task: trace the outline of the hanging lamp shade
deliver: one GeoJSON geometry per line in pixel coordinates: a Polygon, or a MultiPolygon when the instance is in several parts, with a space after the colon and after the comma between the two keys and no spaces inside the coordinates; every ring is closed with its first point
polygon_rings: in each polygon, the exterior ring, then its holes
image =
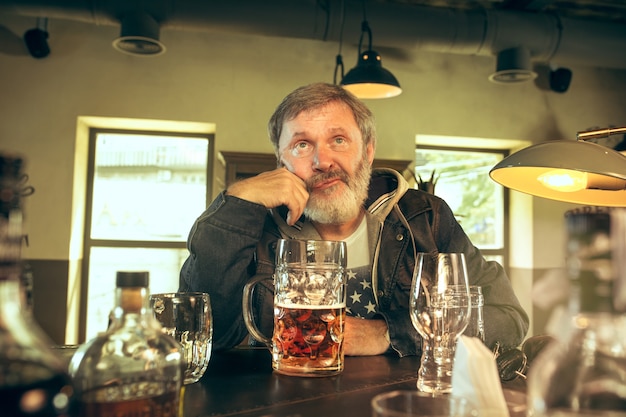
{"type": "Polygon", "coordinates": [[[395,76],[389,71],[383,68],[381,57],[376,51],[369,50],[360,54],[357,65],[346,74],[341,81],[341,85],[346,89],[358,97],[367,99],[376,98],[385,98],[397,96],[402,92],[400,85],[395,76]]]}
{"type": "Polygon", "coordinates": [[[560,201],[586,205],[616,207],[626,207],[626,156],[612,149],[595,143],[582,141],[579,135],[579,140],[575,141],[564,140],[547,142],[533,145],[509,156],[493,167],[489,174],[492,179],[505,187],[531,195],[560,201]]]}
{"type": "Polygon", "coordinates": [[[368,23],[365,19],[361,26],[361,34],[359,42],[359,54],[356,66],[347,73],[342,79],[340,83],[344,88],[352,93],[357,97],[363,99],[367,99],[386,98],[398,96],[402,91],[399,83],[395,76],[389,71],[383,68],[381,56],[377,52],[372,49],[372,33],[368,23]],[[364,34],[368,34],[368,49],[361,53],[364,34]]]}

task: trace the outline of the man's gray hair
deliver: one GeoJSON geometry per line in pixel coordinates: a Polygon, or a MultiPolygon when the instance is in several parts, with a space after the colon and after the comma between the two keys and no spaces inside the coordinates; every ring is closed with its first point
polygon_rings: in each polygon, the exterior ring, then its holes
{"type": "Polygon", "coordinates": [[[376,148],[376,132],[374,116],[364,103],[342,87],[337,85],[326,83],[315,83],[298,88],[285,97],[275,110],[268,123],[268,129],[269,137],[274,147],[275,152],[278,158],[279,140],[284,123],[297,117],[301,112],[315,110],[333,102],[342,102],[350,108],[361,133],[364,143],[364,147],[371,143],[376,148]]]}

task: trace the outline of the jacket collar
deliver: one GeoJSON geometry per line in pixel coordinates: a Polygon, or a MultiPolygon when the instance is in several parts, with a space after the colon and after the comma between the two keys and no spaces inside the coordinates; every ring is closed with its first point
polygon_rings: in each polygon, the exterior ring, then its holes
{"type": "Polygon", "coordinates": [[[369,190],[369,194],[365,204],[368,212],[376,217],[381,223],[387,217],[394,207],[410,187],[402,175],[393,169],[383,168],[373,170],[369,190]]]}

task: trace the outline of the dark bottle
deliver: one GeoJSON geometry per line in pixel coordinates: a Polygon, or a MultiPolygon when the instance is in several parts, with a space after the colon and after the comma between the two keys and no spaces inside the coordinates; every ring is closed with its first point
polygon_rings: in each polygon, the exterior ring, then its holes
{"type": "Polygon", "coordinates": [[[72,416],[73,388],[63,360],[49,348],[53,344],[34,320],[28,306],[22,282],[21,247],[23,239],[22,224],[21,198],[22,158],[7,154],[0,154],[0,415],[11,417],[47,417],[72,416]]]}
{"type": "Polygon", "coordinates": [[[155,319],[149,304],[149,272],[118,272],[116,278],[116,300],[111,323],[106,332],[99,335],[78,349],[71,360],[70,369],[76,391],[80,417],[91,417],[107,416],[124,417],[150,416],[155,417],[178,417],[183,376],[182,371],[180,346],[172,337],[163,333],[159,322],[155,319]]]}
{"type": "Polygon", "coordinates": [[[528,383],[528,413],[529,417],[558,416],[597,416],[626,417],[626,209],[588,208],[569,212],[566,217],[567,233],[567,269],[571,284],[568,321],[566,325],[568,332],[562,339],[546,347],[539,355],[530,368],[528,383]]]}

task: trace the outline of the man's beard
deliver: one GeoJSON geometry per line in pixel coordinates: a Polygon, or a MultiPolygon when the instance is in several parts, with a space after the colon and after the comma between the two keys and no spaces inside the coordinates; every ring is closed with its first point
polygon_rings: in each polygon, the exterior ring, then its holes
{"type": "Polygon", "coordinates": [[[367,197],[371,173],[371,167],[366,159],[362,159],[355,171],[354,177],[351,177],[342,170],[337,170],[316,175],[310,178],[306,182],[307,188],[311,194],[304,212],[305,216],[312,221],[322,224],[341,224],[349,221],[357,217],[362,208],[367,197]],[[336,185],[324,190],[314,190],[314,185],[319,182],[327,180],[337,178],[343,182],[345,190],[341,195],[333,197],[326,197],[332,195],[341,184],[336,185]]]}

